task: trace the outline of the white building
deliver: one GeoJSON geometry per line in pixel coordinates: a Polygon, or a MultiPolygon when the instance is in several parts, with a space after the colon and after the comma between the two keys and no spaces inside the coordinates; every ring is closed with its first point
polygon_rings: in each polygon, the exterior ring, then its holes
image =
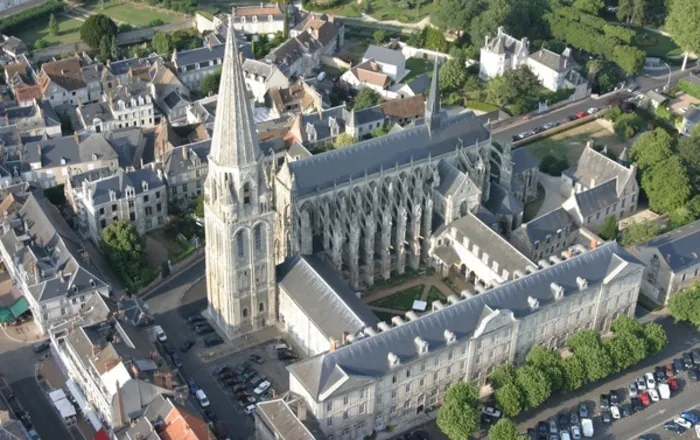
{"type": "Polygon", "coordinates": [[[690,136],[696,126],[700,125],[700,108],[690,106],[683,116],[681,127],[679,130],[682,135],[690,136]]]}
{"type": "Polygon", "coordinates": [[[259,5],[239,6],[234,6],[233,25],[234,29],[248,34],[253,34],[266,35],[271,37],[278,32],[284,33],[286,24],[285,21],[285,14],[280,4],[268,4],[260,3],[259,5]]]}
{"type": "Polygon", "coordinates": [[[114,174],[107,176],[102,173],[91,171],[72,177],[67,184],[66,191],[72,194],[68,199],[72,201],[74,210],[77,215],[79,229],[82,234],[97,244],[101,238],[101,232],[110,222],[121,220],[134,224],[140,235],[163,226],[167,213],[167,191],[164,183],[157,173],[151,170],[143,170],[125,171],[119,168],[114,174]]]}
{"type": "Polygon", "coordinates": [[[74,234],[57,209],[46,200],[31,193],[16,212],[5,212],[0,229],[0,251],[5,266],[15,285],[27,300],[37,326],[43,332],[47,332],[51,327],[75,316],[80,312],[81,308],[94,295],[109,296],[110,288],[98,275],[94,267],[90,265],[89,258],[78,237],[74,234]]]}
{"type": "MultiPolygon", "coordinates": [[[[409,311],[404,318],[394,317],[392,327],[380,325],[378,329],[367,329],[348,344],[289,366],[290,390],[303,398],[328,438],[359,439],[390,426],[399,432],[418,423],[417,415],[430,411],[442,402],[450,386],[463,379],[483,385],[489,374],[503,362],[521,363],[533,346],[560,348],[572,332],[586,328],[606,332],[615,318],[622,315],[633,316],[645,267],[616,243],[610,243],[549,268],[540,270],[464,300],[452,296],[448,305],[437,301],[432,304],[432,312],[419,317],[409,311]]],[[[328,313],[320,303],[315,314],[328,313]]]]}
{"type": "Polygon", "coordinates": [[[65,104],[76,105],[80,103],[86,103],[90,101],[88,85],[85,79],[79,58],[76,56],[43,64],[38,75],[38,84],[40,85],[44,99],[48,100],[52,106],[65,104]]]}
{"type": "Polygon", "coordinates": [[[561,55],[544,48],[532,54],[527,59],[527,65],[537,76],[544,87],[552,91],[556,91],[562,89],[575,89],[574,96],[580,98],[587,96],[590,92],[586,79],[579,73],[575,70],[579,67],[572,58],[570,48],[566,48],[561,55]]]}
{"type": "Polygon", "coordinates": [[[402,52],[400,51],[374,45],[370,45],[363,56],[362,63],[372,60],[376,63],[382,73],[383,73],[389,77],[395,82],[399,82],[406,75],[405,58],[402,52]]]}
{"type": "Polygon", "coordinates": [[[95,133],[105,132],[128,127],[138,127],[149,128],[155,126],[155,109],[152,96],[147,85],[143,83],[131,83],[123,85],[119,85],[104,96],[104,100],[100,102],[79,105],[76,111],[85,130],[95,133]]]}
{"type": "Polygon", "coordinates": [[[338,275],[333,269],[316,256],[304,256],[298,255],[283,264],[278,272],[279,300],[279,319],[287,332],[304,351],[304,356],[312,356],[326,352],[346,343],[349,336],[354,335],[363,328],[375,326],[379,321],[372,311],[360,300],[358,296],[338,275]],[[313,313],[321,304],[325,313],[313,313]]]}
{"type": "Polygon", "coordinates": [[[507,70],[514,69],[526,63],[527,58],[529,54],[529,42],[527,38],[523,38],[519,40],[505,33],[503,26],[499,27],[496,35],[493,39],[486,35],[485,45],[480,51],[479,76],[484,79],[492,78],[501,75],[507,70]]]}
{"type": "Polygon", "coordinates": [[[246,59],[243,63],[244,78],[247,89],[251,92],[256,102],[263,103],[266,95],[269,90],[273,88],[282,89],[290,87],[288,79],[276,66],[252,59],[246,59]]]}

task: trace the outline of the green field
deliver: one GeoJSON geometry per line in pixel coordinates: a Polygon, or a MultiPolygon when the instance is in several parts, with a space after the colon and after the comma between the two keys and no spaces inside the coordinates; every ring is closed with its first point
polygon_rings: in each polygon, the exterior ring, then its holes
{"type": "Polygon", "coordinates": [[[30,46],[33,46],[37,40],[42,39],[46,41],[51,45],[65,43],[75,43],[80,41],[79,31],[83,21],[59,15],[56,18],[59,24],[59,34],[55,36],[49,34],[48,27],[48,19],[42,24],[38,22],[27,27],[21,32],[15,35],[30,46]]]}
{"type": "Polygon", "coordinates": [[[410,58],[406,60],[406,70],[410,70],[410,73],[404,78],[403,83],[407,83],[419,76],[425,73],[432,78],[434,66],[431,61],[417,58],[410,58]]]}
{"type": "Polygon", "coordinates": [[[666,57],[682,55],[682,50],[668,37],[659,33],[649,31],[643,28],[633,28],[637,34],[637,47],[645,51],[648,56],[657,57],[666,57]]]}
{"type": "Polygon", "coordinates": [[[162,20],[165,25],[182,18],[182,14],[167,11],[160,9],[154,9],[147,6],[133,3],[116,1],[105,1],[103,10],[98,3],[92,2],[84,4],[83,8],[109,16],[118,23],[122,22],[127,23],[135,27],[148,27],[150,22],[154,20],[162,20]]]}
{"type": "MultiPolygon", "coordinates": [[[[433,8],[433,2],[426,3],[419,8],[408,9],[403,8],[390,0],[372,0],[370,11],[366,13],[379,21],[396,20],[406,23],[413,23],[421,20],[430,14],[433,8]]],[[[360,5],[354,0],[342,0],[340,5],[333,7],[325,8],[320,3],[309,7],[310,10],[328,13],[334,15],[352,17],[357,17],[361,16],[363,12],[362,5],[360,5]]]]}
{"type": "Polygon", "coordinates": [[[425,285],[417,285],[383,298],[371,302],[367,305],[372,306],[386,308],[400,310],[411,310],[414,301],[420,299],[422,293],[425,285]]]}

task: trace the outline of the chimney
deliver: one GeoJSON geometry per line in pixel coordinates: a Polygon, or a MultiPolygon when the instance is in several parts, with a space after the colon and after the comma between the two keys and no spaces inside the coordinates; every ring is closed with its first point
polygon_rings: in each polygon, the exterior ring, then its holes
{"type": "Polygon", "coordinates": [[[349,332],[348,331],[344,331],[342,334],[341,339],[341,345],[346,345],[348,341],[349,332]]]}
{"type": "Polygon", "coordinates": [[[166,373],[164,376],[164,388],[169,389],[169,390],[173,389],[173,377],[172,373],[166,373]]]}
{"type": "Polygon", "coordinates": [[[336,350],[337,346],[338,345],[336,340],[332,337],[330,337],[329,340],[330,347],[329,351],[332,352],[333,352],[336,350]]]}
{"type": "Polygon", "coordinates": [[[207,38],[206,42],[206,46],[209,50],[213,50],[212,49],[211,39],[207,38]]]}
{"type": "Polygon", "coordinates": [[[568,259],[572,258],[573,254],[573,248],[571,247],[569,247],[566,252],[566,258],[568,259]]]}
{"type": "Polygon", "coordinates": [[[597,240],[591,238],[589,246],[591,250],[593,250],[597,248],[597,240]]]}
{"type": "Polygon", "coordinates": [[[118,379],[116,382],[116,402],[118,413],[119,418],[114,425],[116,427],[120,427],[126,423],[126,418],[122,398],[122,391],[119,385],[118,379]]]}
{"type": "Polygon", "coordinates": [[[583,290],[587,288],[588,284],[587,280],[585,278],[578,276],[576,279],[577,284],[580,290],[583,290]]]}
{"type": "Polygon", "coordinates": [[[74,131],[74,138],[76,142],[76,143],[80,143],[80,140],[79,135],[77,131],[74,131]]]}
{"type": "Polygon", "coordinates": [[[307,418],[307,408],[305,404],[305,402],[301,401],[300,402],[297,407],[297,417],[301,422],[305,422],[307,418]]]}

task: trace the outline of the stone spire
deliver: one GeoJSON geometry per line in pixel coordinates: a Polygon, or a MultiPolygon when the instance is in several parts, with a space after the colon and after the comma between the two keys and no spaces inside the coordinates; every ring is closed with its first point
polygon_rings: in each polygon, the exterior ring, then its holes
{"type": "Polygon", "coordinates": [[[431,131],[439,126],[440,124],[439,116],[441,111],[440,105],[439,84],[439,62],[436,57],[434,64],[434,70],[425,109],[425,122],[431,131]]]}
{"type": "Polygon", "coordinates": [[[214,125],[210,157],[219,167],[237,168],[256,163],[261,154],[251,109],[247,98],[242,66],[237,53],[237,46],[235,32],[233,28],[233,11],[232,16],[229,18],[223,65],[221,75],[217,106],[217,115],[214,125]]]}

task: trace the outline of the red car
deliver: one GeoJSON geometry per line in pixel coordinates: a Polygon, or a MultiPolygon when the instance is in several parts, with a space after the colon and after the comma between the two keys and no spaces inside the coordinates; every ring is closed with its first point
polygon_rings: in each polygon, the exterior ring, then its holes
{"type": "Polygon", "coordinates": [[[648,392],[645,391],[641,393],[640,392],[639,396],[641,403],[646,407],[650,405],[651,403],[651,399],[648,393],[648,392]]]}
{"type": "Polygon", "coordinates": [[[673,378],[669,378],[667,381],[667,383],[671,391],[678,391],[679,389],[679,385],[677,379],[673,378]]]}
{"type": "Polygon", "coordinates": [[[675,373],[673,365],[673,364],[669,364],[671,363],[665,365],[665,370],[666,376],[670,378],[675,376],[675,373]]]}
{"type": "Polygon", "coordinates": [[[588,113],[585,111],[581,111],[576,114],[576,118],[579,119],[588,116],[588,113]]]}

